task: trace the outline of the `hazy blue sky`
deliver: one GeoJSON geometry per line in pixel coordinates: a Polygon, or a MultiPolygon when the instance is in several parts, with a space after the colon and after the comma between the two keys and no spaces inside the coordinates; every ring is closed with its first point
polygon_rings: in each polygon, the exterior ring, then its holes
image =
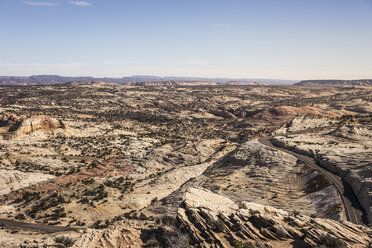
{"type": "Polygon", "coordinates": [[[80,1],[58,0],[0,0],[0,75],[21,75],[44,74],[108,76],[148,75],[177,76],[229,77],[298,79],[339,78],[372,78],[372,0],[92,0],[80,1]]]}

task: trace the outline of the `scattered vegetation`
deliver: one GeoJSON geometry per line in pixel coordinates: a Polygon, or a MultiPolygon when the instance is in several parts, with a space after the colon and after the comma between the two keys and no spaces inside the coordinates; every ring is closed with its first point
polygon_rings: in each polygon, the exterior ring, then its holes
{"type": "Polygon", "coordinates": [[[72,246],[74,242],[70,237],[64,236],[60,236],[55,238],[55,242],[63,245],[66,247],[70,247],[72,246]]]}
{"type": "Polygon", "coordinates": [[[323,236],[320,240],[318,244],[320,248],[347,248],[347,245],[341,240],[328,234],[328,235],[323,236]]]}
{"type": "Polygon", "coordinates": [[[256,246],[251,242],[244,242],[240,240],[234,240],[233,243],[233,247],[236,248],[255,248],[256,246]]]}

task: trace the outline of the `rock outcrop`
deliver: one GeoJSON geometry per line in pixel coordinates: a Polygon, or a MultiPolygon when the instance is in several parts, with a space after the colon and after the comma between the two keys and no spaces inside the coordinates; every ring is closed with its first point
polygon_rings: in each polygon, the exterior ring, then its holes
{"type": "Polygon", "coordinates": [[[66,124],[62,120],[58,120],[44,115],[37,116],[33,116],[29,118],[22,116],[17,116],[13,114],[2,114],[0,117],[0,127],[2,127],[3,133],[6,132],[9,134],[18,135],[31,133],[35,131],[40,130],[46,132],[50,132],[57,129],[61,128],[62,129],[66,129],[66,124]]]}
{"type": "MultiPolygon", "coordinates": [[[[352,188],[354,192],[367,214],[368,223],[372,223],[372,172],[370,159],[372,150],[371,147],[372,128],[368,117],[360,117],[350,122],[332,124],[321,126],[317,132],[303,133],[279,136],[274,137],[274,141],[279,146],[285,147],[308,156],[317,156],[317,161],[325,168],[343,178],[352,188]]],[[[304,126],[312,125],[308,122],[314,122],[309,119],[304,119],[303,122],[292,122],[290,126],[283,128],[274,133],[280,133],[284,134],[288,131],[304,130],[304,126]]]]}
{"type": "Polygon", "coordinates": [[[21,188],[27,187],[33,184],[53,178],[54,176],[46,174],[38,173],[29,173],[31,172],[25,173],[20,171],[14,170],[10,170],[0,169],[0,195],[6,194],[12,191],[17,190],[21,188]]]}
{"type": "Polygon", "coordinates": [[[142,247],[142,242],[139,237],[139,233],[137,232],[130,231],[122,227],[113,227],[103,230],[89,229],[79,238],[75,242],[73,246],[75,248],[109,248],[107,247],[114,248],[127,247],[138,248],[142,247]]]}
{"type": "Polygon", "coordinates": [[[227,194],[232,199],[236,201],[251,201],[290,211],[298,210],[304,214],[325,218],[329,218],[337,220],[344,218],[342,203],[340,198],[336,190],[323,175],[301,163],[293,156],[264,145],[257,141],[253,140],[243,144],[232,153],[227,156],[221,161],[215,164],[207,170],[204,174],[208,179],[203,185],[203,187],[219,193],[227,194]]]}
{"type": "Polygon", "coordinates": [[[184,196],[183,206],[179,208],[177,217],[181,225],[183,231],[188,233],[191,239],[191,243],[200,247],[236,247],[240,244],[246,247],[294,247],[318,247],[327,245],[330,241],[339,245],[335,247],[365,247],[371,239],[371,229],[361,226],[357,226],[348,222],[341,222],[330,220],[317,218],[313,218],[295,213],[291,213],[271,207],[251,202],[243,202],[239,206],[227,197],[215,194],[203,188],[190,188],[184,196]]]}
{"type": "Polygon", "coordinates": [[[3,113],[1,114],[0,115],[0,127],[7,127],[15,125],[17,123],[22,121],[25,117],[18,116],[14,114],[7,113],[3,113]]]}

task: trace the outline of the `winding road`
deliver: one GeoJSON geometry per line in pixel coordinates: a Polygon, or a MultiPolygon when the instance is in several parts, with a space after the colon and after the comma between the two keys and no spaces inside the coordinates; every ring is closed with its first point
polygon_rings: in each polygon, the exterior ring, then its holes
{"type": "MultiPolygon", "coordinates": [[[[355,224],[363,224],[367,223],[365,217],[365,213],[354,193],[349,185],[340,177],[332,173],[317,165],[317,164],[313,158],[309,157],[281,147],[275,145],[269,140],[273,137],[262,137],[259,141],[264,145],[271,147],[275,149],[280,150],[291,155],[295,157],[304,163],[308,166],[316,170],[321,174],[325,176],[334,186],[339,194],[343,204],[348,221],[349,221],[355,224]]],[[[52,233],[58,232],[71,231],[77,231],[76,228],[57,226],[44,225],[40,224],[35,224],[4,219],[0,219],[0,226],[4,226],[12,228],[17,228],[21,229],[52,233]]]]}
{"type": "Polygon", "coordinates": [[[355,224],[364,224],[365,220],[364,213],[363,209],[351,188],[342,178],[332,173],[317,165],[317,164],[313,158],[297,153],[275,145],[270,141],[271,137],[264,137],[258,140],[265,145],[282,151],[291,155],[295,157],[309,166],[313,168],[323,175],[334,185],[338,192],[343,203],[347,219],[351,222],[355,224]]]}
{"type": "Polygon", "coordinates": [[[52,233],[70,231],[76,231],[77,229],[75,228],[58,226],[46,225],[21,222],[5,219],[0,219],[0,226],[5,226],[9,228],[24,229],[22,230],[36,231],[48,233],[52,233]]]}

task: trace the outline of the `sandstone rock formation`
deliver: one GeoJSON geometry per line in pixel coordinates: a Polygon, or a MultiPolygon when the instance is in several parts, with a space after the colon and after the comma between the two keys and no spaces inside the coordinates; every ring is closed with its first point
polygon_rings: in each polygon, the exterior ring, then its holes
{"type": "Polygon", "coordinates": [[[9,127],[13,126],[17,123],[22,121],[25,117],[21,117],[16,115],[12,113],[4,113],[0,114],[0,127],[7,130],[9,127]]]}
{"type": "Polygon", "coordinates": [[[74,243],[73,247],[76,248],[119,248],[124,247],[141,248],[143,244],[140,238],[140,233],[134,230],[130,231],[126,227],[122,226],[118,226],[102,230],[89,229],[77,239],[74,243]]]}
{"type": "Polygon", "coordinates": [[[50,132],[56,129],[66,129],[66,125],[63,121],[43,115],[38,116],[34,116],[27,118],[23,116],[17,116],[13,114],[2,114],[0,117],[0,126],[3,133],[7,132],[9,134],[18,135],[31,133],[35,131],[40,130],[46,132],[50,132]]]}
{"type": "MultiPolygon", "coordinates": [[[[368,216],[368,222],[372,223],[372,169],[370,160],[372,151],[371,146],[372,130],[370,122],[370,117],[355,117],[352,121],[344,120],[338,121],[330,120],[327,126],[325,121],[319,121],[318,129],[316,132],[292,134],[283,136],[278,136],[274,137],[276,141],[290,149],[294,149],[301,153],[311,156],[317,156],[319,163],[324,167],[336,174],[340,175],[353,189],[368,216]]],[[[274,133],[284,133],[287,131],[292,131],[306,130],[306,127],[312,127],[312,123],[317,121],[310,119],[300,119],[292,121],[288,127],[284,127],[274,133]]]]}
{"type": "Polygon", "coordinates": [[[0,101],[1,118],[0,127],[0,173],[7,176],[2,180],[5,195],[0,195],[0,247],[64,246],[60,241],[73,242],[76,247],[126,247],[131,246],[184,248],[187,244],[208,247],[242,247],[245,243],[260,247],[291,247],[300,248],[311,245],[318,247],[331,243],[365,248],[371,229],[344,222],[343,205],[333,186],[307,162],[265,144],[263,136],[270,135],[281,127],[276,137],[289,145],[323,155],[325,161],[336,164],[355,179],[355,189],[365,192],[364,199],[370,199],[367,182],[370,178],[370,127],[371,119],[362,119],[369,114],[372,91],[365,87],[318,87],[224,86],[192,87],[183,85],[151,87],[135,87],[93,82],[94,78],[87,83],[69,83],[54,85],[0,87],[0,95],[13,101],[0,101]],[[39,174],[55,176],[46,181],[28,185],[26,175],[35,176],[39,174]],[[22,188],[11,188],[11,181],[22,188]],[[13,136],[17,131],[29,134],[13,136]]]}
{"type": "Polygon", "coordinates": [[[217,192],[228,195],[236,201],[252,201],[266,205],[272,206],[289,211],[299,211],[302,213],[319,217],[337,219],[335,220],[344,219],[344,217],[341,200],[338,195],[335,189],[322,175],[298,162],[295,157],[272,148],[265,146],[256,140],[252,140],[243,144],[232,153],[227,156],[221,161],[209,168],[204,174],[208,179],[202,186],[217,192]]]}
{"type": "Polygon", "coordinates": [[[46,174],[38,173],[24,173],[19,171],[13,170],[8,170],[0,169],[0,195],[2,195],[19,189],[25,187],[53,178],[54,176],[46,174]]]}
{"type": "Polygon", "coordinates": [[[339,244],[337,247],[365,247],[372,238],[366,233],[372,231],[366,227],[356,226],[348,222],[339,222],[325,219],[313,218],[304,215],[292,214],[288,212],[271,207],[251,202],[243,202],[239,206],[227,197],[215,194],[203,188],[190,188],[184,196],[183,206],[178,209],[178,220],[182,223],[181,228],[190,235],[191,241],[199,247],[229,247],[244,244],[248,247],[271,247],[275,248],[290,247],[298,245],[294,247],[319,247],[322,245],[327,245],[327,240],[333,240],[339,244]]]}

